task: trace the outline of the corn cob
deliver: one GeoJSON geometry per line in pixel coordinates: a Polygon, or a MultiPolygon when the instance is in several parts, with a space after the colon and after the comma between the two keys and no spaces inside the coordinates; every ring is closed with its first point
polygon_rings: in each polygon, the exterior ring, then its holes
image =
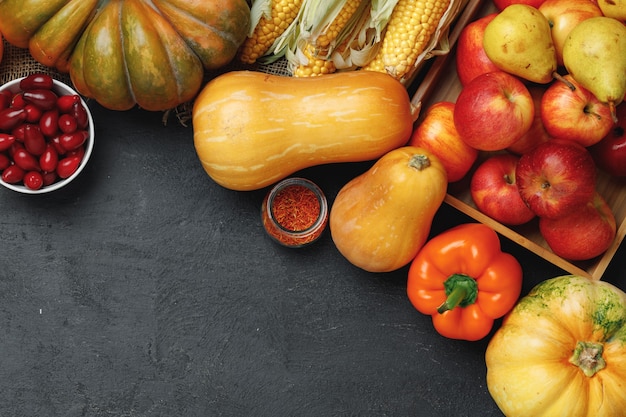
{"type": "Polygon", "coordinates": [[[251,11],[251,20],[250,31],[239,52],[239,59],[242,63],[249,64],[253,64],[261,57],[265,55],[278,37],[286,31],[289,26],[293,23],[297,16],[303,0],[257,0],[252,4],[251,11]]]}
{"type": "Polygon", "coordinates": [[[399,0],[394,8],[386,28],[380,49],[372,61],[362,69],[388,73],[397,79],[402,80],[413,68],[419,55],[425,50],[429,43],[449,5],[451,0],[399,0]]]}
{"type": "Polygon", "coordinates": [[[332,52],[338,45],[356,22],[360,20],[360,16],[366,8],[369,2],[365,0],[345,0],[326,2],[331,4],[326,4],[317,0],[310,1],[305,0],[304,11],[295,59],[291,60],[293,77],[317,76],[334,72],[336,68],[330,57],[332,52]]]}
{"type": "Polygon", "coordinates": [[[398,0],[370,0],[367,5],[367,9],[361,14],[360,21],[356,22],[351,32],[345,35],[345,39],[340,46],[333,50],[331,59],[338,70],[355,70],[364,66],[372,60],[378,51],[385,27],[398,0]]]}
{"type": "Polygon", "coordinates": [[[336,68],[332,60],[321,58],[316,55],[315,47],[312,44],[308,43],[300,50],[301,54],[302,54],[298,60],[299,64],[295,65],[291,70],[293,77],[303,77],[320,76],[326,74],[335,73],[336,68]]]}
{"type": "Polygon", "coordinates": [[[361,0],[347,0],[328,28],[323,31],[319,36],[317,36],[314,43],[317,48],[328,48],[338,37],[341,32],[348,24],[353,15],[356,13],[360,5],[365,1],[361,0]]]}

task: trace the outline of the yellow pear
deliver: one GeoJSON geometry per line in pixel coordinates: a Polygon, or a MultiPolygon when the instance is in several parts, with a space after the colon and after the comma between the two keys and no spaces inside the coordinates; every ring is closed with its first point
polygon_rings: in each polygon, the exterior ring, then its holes
{"type": "Polygon", "coordinates": [[[621,21],[626,21],[626,0],[597,0],[597,3],[602,12],[604,16],[614,18],[621,21]]]}
{"type": "Polygon", "coordinates": [[[553,43],[550,26],[546,17],[534,7],[524,4],[513,4],[503,9],[486,27],[483,36],[483,47],[488,58],[500,69],[530,81],[543,84],[549,83],[554,78],[557,67],[557,54],[553,43]]]}
{"type": "Polygon", "coordinates": [[[626,26],[618,20],[603,16],[586,19],[571,30],[565,41],[563,48],[563,56],[564,66],[573,78],[582,86],[590,91],[601,101],[610,104],[615,119],[615,107],[623,100],[626,93],[626,26]]]}

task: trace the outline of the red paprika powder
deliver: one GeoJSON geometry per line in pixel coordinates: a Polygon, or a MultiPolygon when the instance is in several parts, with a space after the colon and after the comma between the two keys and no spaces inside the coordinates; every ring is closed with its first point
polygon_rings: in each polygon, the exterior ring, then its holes
{"type": "Polygon", "coordinates": [[[326,226],[328,218],[328,208],[326,199],[320,188],[312,182],[303,178],[289,178],[282,181],[272,188],[263,201],[261,212],[263,224],[269,236],[280,244],[290,247],[301,247],[313,242],[320,237],[326,226]]]}

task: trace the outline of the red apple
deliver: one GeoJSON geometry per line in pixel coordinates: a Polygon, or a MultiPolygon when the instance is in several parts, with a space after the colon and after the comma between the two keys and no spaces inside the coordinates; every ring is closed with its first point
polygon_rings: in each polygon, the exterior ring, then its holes
{"type": "Polygon", "coordinates": [[[557,64],[563,65],[562,51],[565,40],[570,31],[579,23],[588,18],[602,15],[602,12],[598,5],[590,0],[546,0],[537,8],[546,18],[549,22],[553,41],[557,55],[557,64]]]}
{"type": "Polygon", "coordinates": [[[460,137],[454,125],[453,117],[455,105],[453,102],[441,101],[433,104],[428,108],[423,119],[414,131],[408,145],[420,147],[430,151],[441,161],[448,175],[448,182],[456,182],[464,177],[477,159],[478,151],[465,143],[460,137]]]}
{"type": "Polygon", "coordinates": [[[482,162],[473,173],[470,183],[470,190],[471,196],[477,208],[484,214],[505,225],[520,225],[526,223],[535,217],[535,213],[523,201],[518,190],[516,182],[516,168],[519,157],[509,153],[501,153],[492,155],[482,162]]]}
{"type": "Polygon", "coordinates": [[[516,178],[519,191],[522,198],[525,202],[539,217],[556,218],[563,216],[587,204],[595,194],[596,174],[595,162],[586,148],[575,142],[559,139],[552,139],[547,142],[538,145],[533,149],[520,157],[516,172],[516,178]]]}
{"type": "Polygon", "coordinates": [[[501,11],[502,10],[508,6],[512,4],[526,4],[534,7],[537,8],[542,4],[544,0],[493,0],[493,2],[497,9],[501,11]]]}
{"type": "Polygon", "coordinates": [[[529,151],[539,144],[547,141],[551,139],[545,128],[541,119],[541,114],[540,110],[541,106],[541,99],[547,87],[540,85],[529,85],[528,88],[533,100],[534,108],[535,110],[532,124],[529,130],[519,139],[507,148],[508,151],[518,155],[521,155],[529,151]]]}
{"type": "Polygon", "coordinates": [[[457,98],[454,114],[454,123],[463,141],[473,148],[484,151],[492,151],[503,150],[518,140],[530,129],[534,116],[534,106],[532,97],[528,89],[522,81],[516,77],[503,71],[498,71],[479,75],[462,88],[457,98]]]}
{"type": "Polygon", "coordinates": [[[600,194],[596,193],[592,199],[586,204],[569,214],[556,219],[540,218],[539,223],[540,232],[553,252],[562,258],[572,261],[579,261],[591,259],[602,254],[610,247],[616,236],[616,220],[610,207],[600,194]]]}
{"type": "Polygon", "coordinates": [[[613,127],[607,136],[589,149],[598,167],[614,177],[626,177],[626,104],[617,106],[617,114],[618,122],[613,127]]]}
{"type": "Polygon", "coordinates": [[[574,85],[574,91],[563,82],[555,80],[543,94],[540,111],[543,125],[550,136],[577,142],[583,146],[590,146],[598,142],[609,133],[614,124],[610,106],[597,99],[595,95],[578,83],[568,74],[563,77],[574,85]]]}
{"type": "Polygon", "coordinates": [[[476,76],[481,74],[500,70],[487,56],[483,47],[483,39],[485,27],[498,13],[492,13],[476,20],[465,26],[460,33],[457,40],[456,53],[456,68],[459,80],[463,87],[476,76]]]}

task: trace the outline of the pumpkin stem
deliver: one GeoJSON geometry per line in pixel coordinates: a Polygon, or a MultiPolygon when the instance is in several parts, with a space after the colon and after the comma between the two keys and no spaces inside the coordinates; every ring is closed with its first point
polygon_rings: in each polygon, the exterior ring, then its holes
{"type": "Polygon", "coordinates": [[[578,341],[572,356],[569,360],[569,362],[579,367],[587,377],[591,377],[606,366],[606,363],[602,356],[603,350],[603,344],[595,342],[584,342],[578,341]]]}
{"type": "Polygon", "coordinates": [[[416,155],[412,155],[409,161],[408,166],[417,169],[418,171],[422,171],[430,166],[430,160],[427,155],[421,154],[414,154],[416,155]]]}
{"type": "Polygon", "coordinates": [[[444,281],[444,287],[447,298],[437,309],[438,313],[442,314],[446,311],[451,310],[458,306],[463,307],[473,304],[476,300],[478,293],[478,287],[476,281],[470,276],[463,274],[453,274],[444,281]]]}

